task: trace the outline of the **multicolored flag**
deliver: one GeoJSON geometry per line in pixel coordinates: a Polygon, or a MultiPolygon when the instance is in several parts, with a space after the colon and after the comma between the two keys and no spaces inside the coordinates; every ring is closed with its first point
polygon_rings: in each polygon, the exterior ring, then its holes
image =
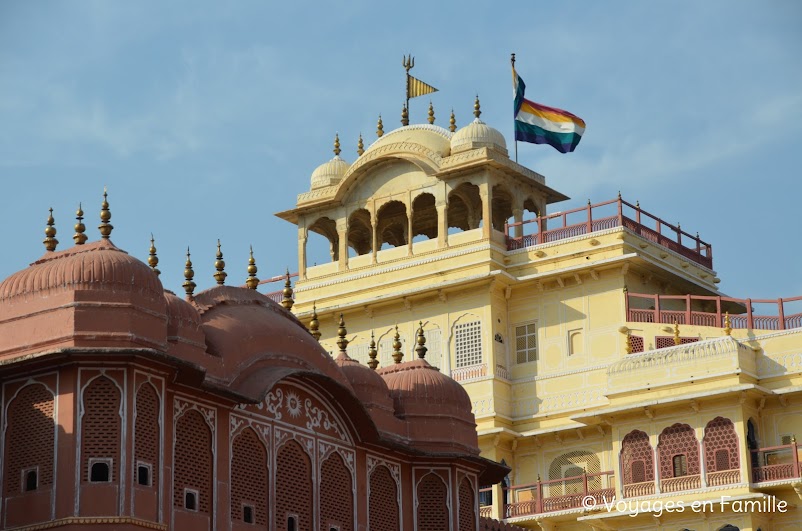
{"type": "Polygon", "coordinates": [[[578,144],[585,129],[585,122],[580,118],[566,111],[532,102],[524,98],[525,84],[513,67],[515,136],[515,140],[538,144],[548,144],[562,153],[572,152],[578,144]]]}

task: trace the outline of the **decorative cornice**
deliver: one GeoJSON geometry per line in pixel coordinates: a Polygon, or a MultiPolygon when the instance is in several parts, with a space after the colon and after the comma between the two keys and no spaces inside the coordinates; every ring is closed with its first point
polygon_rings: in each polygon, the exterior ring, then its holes
{"type": "Polygon", "coordinates": [[[66,517],[39,524],[27,526],[8,528],[9,530],[18,531],[35,531],[66,526],[107,525],[111,524],[122,525],[131,525],[147,529],[162,530],[166,531],[168,528],[166,524],[156,523],[131,517],[125,517],[115,516],[113,517],[66,517]]]}
{"type": "Polygon", "coordinates": [[[625,359],[611,364],[608,369],[608,376],[620,373],[652,368],[658,366],[693,363],[703,358],[711,358],[724,356],[735,353],[739,350],[746,352],[752,350],[748,347],[741,344],[729,336],[722,337],[649,351],[643,353],[627,355],[625,359]]]}

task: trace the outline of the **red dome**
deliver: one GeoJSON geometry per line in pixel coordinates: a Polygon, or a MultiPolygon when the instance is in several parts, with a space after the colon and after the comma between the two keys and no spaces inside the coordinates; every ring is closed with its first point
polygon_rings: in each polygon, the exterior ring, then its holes
{"type": "Polygon", "coordinates": [[[248,396],[259,397],[265,392],[263,368],[310,371],[325,375],[352,391],[347,380],[329,355],[310,334],[294,315],[256,290],[226,286],[216,286],[195,296],[195,303],[200,311],[208,353],[221,359],[223,373],[210,375],[220,379],[234,391],[248,396]]]}
{"type": "Polygon", "coordinates": [[[417,441],[412,443],[433,451],[457,450],[475,454],[479,453],[475,421],[469,396],[463,387],[455,381],[442,373],[423,359],[417,359],[410,362],[395,364],[379,369],[379,374],[384,378],[394,402],[396,415],[408,421],[410,434],[417,441]]]}
{"type": "Polygon", "coordinates": [[[168,352],[178,357],[186,358],[197,362],[205,352],[206,348],[200,313],[193,305],[182,299],[169,290],[165,290],[164,295],[167,306],[167,340],[170,345],[168,352]]]}
{"type": "Polygon", "coordinates": [[[55,290],[84,290],[113,288],[117,290],[136,292],[161,298],[163,289],[158,277],[147,265],[118,248],[109,240],[103,240],[73,247],[63,251],[49,252],[29,267],[12,275],[0,284],[0,301],[31,295],[39,292],[55,290]]]}
{"type": "Polygon", "coordinates": [[[385,381],[377,372],[342,353],[334,360],[353,388],[355,393],[360,400],[366,407],[371,408],[381,409],[393,414],[394,410],[393,405],[393,401],[390,397],[389,390],[385,381]]]}

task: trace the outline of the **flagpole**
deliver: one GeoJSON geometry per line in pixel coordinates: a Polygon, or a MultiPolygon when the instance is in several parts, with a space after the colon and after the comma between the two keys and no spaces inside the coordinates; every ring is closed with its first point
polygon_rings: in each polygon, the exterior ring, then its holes
{"type": "Polygon", "coordinates": [[[409,113],[410,87],[410,75],[409,73],[410,69],[414,67],[414,57],[410,56],[404,56],[402,63],[406,71],[406,92],[405,107],[409,113]]]}
{"type": "MultiPolygon", "coordinates": [[[[517,138],[515,134],[515,115],[514,118],[514,127],[513,134],[515,150],[515,161],[517,164],[518,160],[518,153],[517,138]]],[[[515,57],[515,53],[511,53],[511,64],[513,72],[514,74],[515,57]]],[[[513,81],[514,81],[515,84],[515,78],[513,81]]]]}

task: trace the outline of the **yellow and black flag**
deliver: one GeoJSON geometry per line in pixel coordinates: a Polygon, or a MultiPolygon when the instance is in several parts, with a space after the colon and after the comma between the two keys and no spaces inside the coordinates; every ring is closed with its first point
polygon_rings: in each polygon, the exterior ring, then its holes
{"type": "Polygon", "coordinates": [[[408,92],[407,95],[407,99],[425,95],[438,91],[436,88],[410,75],[409,76],[409,81],[407,87],[408,92]]]}

